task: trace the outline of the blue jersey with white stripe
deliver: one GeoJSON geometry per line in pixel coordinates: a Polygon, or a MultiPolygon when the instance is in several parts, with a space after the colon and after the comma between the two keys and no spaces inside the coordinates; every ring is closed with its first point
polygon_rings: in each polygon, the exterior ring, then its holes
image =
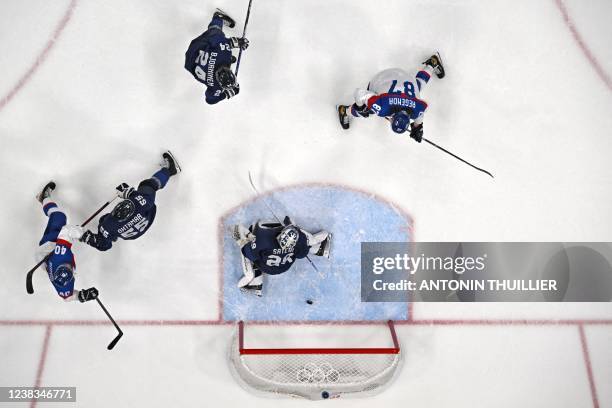
{"type": "Polygon", "coordinates": [[[230,66],[232,63],[232,55],[230,42],[221,29],[216,26],[222,27],[223,21],[213,19],[207,31],[193,40],[190,44],[185,56],[185,69],[189,71],[196,80],[208,86],[205,93],[206,102],[210,104],[214,104],[226,98],[223,89],[216,79],[215,73],[220,66],[230,66]]]}
{"type": "Polygon", "coordinates": [[[241,251],[243,255],[254,263],[262,272],[272,275],[279,274],[285,272],[292,266],[296,259],[300,259],[306,257],[309,251],[308,239],[304,233],[298,228],[299,238],[294,247],[287,249],[282,249],[277,241],[277,237],[284,227],[280,224],[274,223],[268,224],[262,223],[258,223],[251,228],[255,239],[243,247],[241,251]]]}
{"type": "Polygon", "coordinates": [[[49,278],[60,297],[65,299],[73,295],[75,279],[73,273],[62,268],[60,271],[59,267],[64,264],[68,264],[75,268],[76,268],[74,256],[71,250],[72,243],[61,239],[57,239],[55,248],[46,263],[46,268],[49,278]]]}

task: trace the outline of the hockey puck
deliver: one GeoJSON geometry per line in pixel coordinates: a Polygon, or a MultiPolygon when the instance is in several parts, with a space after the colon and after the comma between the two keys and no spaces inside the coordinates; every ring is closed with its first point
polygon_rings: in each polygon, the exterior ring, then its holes
{"type": "Polygon", "coordinates": [[[307,299],[306,302],[307,304],[312,305],[313,303],[313,301],[311,299],[307,299]]]}

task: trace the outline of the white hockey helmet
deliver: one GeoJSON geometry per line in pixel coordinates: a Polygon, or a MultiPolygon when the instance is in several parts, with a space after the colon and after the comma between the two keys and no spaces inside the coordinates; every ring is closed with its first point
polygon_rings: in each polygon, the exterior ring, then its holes
{"type": "Polygon", "coordinates": [[[282,230],[277,237],[277,241],[282,249],[286,250],[291,249],[297,244],[299,237],[299,232],[297,228],[293,225],[286,225],[282,230]]]}

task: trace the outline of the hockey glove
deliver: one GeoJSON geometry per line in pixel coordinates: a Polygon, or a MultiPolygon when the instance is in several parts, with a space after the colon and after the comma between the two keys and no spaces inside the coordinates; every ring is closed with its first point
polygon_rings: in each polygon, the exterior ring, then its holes
{"type": "Polygon", "coordinates": [[[231,229],[232,237],[236,242],[240,248],[256,239],[255,236],[245,227],[240,224],[235,224],[231,229]]]}
{"type": "Polygon", "coordinates": [[[99,292],[98,291],[95,287],[90,287],[92,288],[80,290],[78,293],[78,300],[82,303],[92,300],[95,300],[98,296],[99,292]]]}
{"type": "Polygon", "coordinates": [[[79,241],[86,243],[88,245],[95,247],[96,241],[96,235],[92,232],[90,230],[86,230],[80,238],[79,241]]]}
{"type": "Polygon", "coordinates": [[[355,116],[358,116],[366,118],[370,115],[370,111],[366,104],[362,105],[357,105],[355,102],[351,107],[352,114],[355,116]]]}
{"type": "Polygon", "coordinates": [[[225,95],[226,99],[229,99],[238,94],[240,89],[239,84],[236,84],[236,85],[230,88],[226,89],[223,90],[223,94],[225,95]]]}
{"type": "Polygon", "coordinates": [[[411,138],[420,143],[421,143],[423,136],[423,125],[422,123],[418,125],[411,124],[410,136],[411,138]]]}
{"type": "Polygon", "coordinates": [[[231,48],[239,48],[243,51],[247,49],[249,45],[249,41],[248,39],[243,37],[242,38],[234,37],[230,37],[229,40],[231,48]]]}
{"type": "Polygon", "coordinates": [[[134,188],[129,186],[127,183],[121,183],[120,185],[116,187],[116,193],[119,198],[126,199],[134,190],[134,188]]]}

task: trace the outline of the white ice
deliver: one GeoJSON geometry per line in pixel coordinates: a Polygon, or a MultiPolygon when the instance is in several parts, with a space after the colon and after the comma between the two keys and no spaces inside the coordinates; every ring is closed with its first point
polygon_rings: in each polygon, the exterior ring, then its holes
{"type": "MultiPolygon", "coordinates": [[[[113,407],[306,406],[308,401],[256,399],[234,383],[227,366],[226,351],[233,326],[210,324],[218,319],[218,218],[232,207],[253,197],[246,174],[252,170],[262,191],[305,182],[336,183],[372,192],[397,204],[414,218],[417,241],[612,241],[612,194],[610,190],[612,143],[612,46],[612,3],[606,0],[424,1],[254,0],[248,32],[251,45],[240,64],[241,95],[211,108],[203,102],[201,86],[183,69],[183,55],[190,40],[203,31],[217,5],[243,23],[247,1],[170,1],[6,0],[0,4],[0,132],[2,285],[0,289],[0,386],[69,385],[78,387],[78,407],[113,407]],[[114,334],[96,304],[63,304],[41,271],[35,273],[35,295],[25,294],[24,278],[46,220],[33,196],[50,177],[58,182],[57,198],[72,222],[79,223],[111,196],[121,181],[136,183],[153,172],[163,147],[173,149],[185,171],[159,193],[157,220],[146,236],[135,242],[122,242],[105,254],[77,244],[78,287],[97,286],[105,303],[122,324],[126,335],[112,353],[104,349],[114,334]],[[424,95],[430,106],[425,119],[426,136],[496,174],[493,180],[426,145],[392,133],[384,120],[355,121],[349,132],[340,130],[333,105],[350,102],[354,88],[364,86],[377,71],[394,66],[415,69],[434,49],[442,52],[448,77],[431,81],[424,95]],[[567,12],[572,24],[568,26],[559,7],[567,12]]],[[[417,304],[413,318],[432,322],[398,327],[407,362],[395,384],[374,399],[331,402],[337,406],[512,407],[612,407],[612,308],[609,303],[592,304],[417,304]],[[515,322],[538,319],[548,324],[495,324],[496,319],[515,322]],[[566,323],[554,326],[549,319],[561,319],[566,323]]],[[[341,329],[331,331],[342,342],[341,329]]]]}

